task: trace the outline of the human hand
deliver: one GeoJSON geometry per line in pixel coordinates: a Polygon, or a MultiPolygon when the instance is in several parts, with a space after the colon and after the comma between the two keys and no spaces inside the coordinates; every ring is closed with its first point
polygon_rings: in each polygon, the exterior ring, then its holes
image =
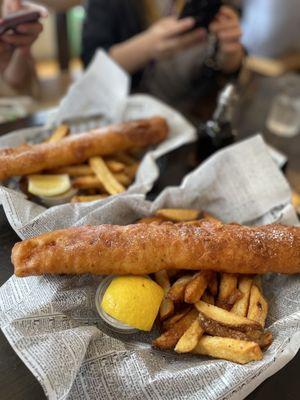
{"type": "MultiPolygon", "coordinates": [[[[7,54],[12,54],[13,50],[17,49],[25,54],[29,52],[31,46],[38,37],[42,30],[42,24],[38,21],[35,22],[25,23],[17,26],[15,32],[8,32],[1,36],[0,46],[2,50],[7,49],[7,54]]],[[[4,17],[12,13],[22,10],[34,11],[38,11],[42,17],[47,17],[48,13],[46,9],[40,5],[34,4],[30,2],[24,2],[20,0],[4,0],[2,7],[2,16],[4,17]]]]}
{"type": "Polygon", "coordinates": [[[170,17],[166,17],[161,19],[150,27],[145,34],[148,40],[147,43],[151,53],[151,58],[158,59],[168,58],[180,51],[194,46],[204,41],[206,37],[205,29],[198,28],[191,31],[196,21],[192,18],[177,19],[176,17],[172,16],[170,17]]]}
{"type": "Polygon", "coordinates": [[[243,47],[241,41],[242,32],[238,16],[236,12],[231,8],[227,6],[223,6],[213,21],[209,26],[209,31],[215,34],[218,39],[219,43],[219,50],[221,55],[224,59],[229,58],[236,61],[234,63],[238,68],[242,60],[244,53],[243,47]]]}

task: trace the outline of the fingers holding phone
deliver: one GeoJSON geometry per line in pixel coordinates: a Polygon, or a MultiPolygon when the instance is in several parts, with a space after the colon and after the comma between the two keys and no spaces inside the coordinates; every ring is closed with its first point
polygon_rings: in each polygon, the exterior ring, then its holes
{"type": "Polygon", "coordinates": [[[40,15],[40,16],[44,18],[48,16],[48,12],[46,8],[42,6],[35,3],[28,2],[28,1],[24,2],[23,0],[3,0],[2,5],[2,17],[4,17],[10,14],[17,12],[21,10],[32,11],[38,11],[40,15]]]}
{"type": "Polygon", "coordinates": [[[209,26],[209,31],[215,34],[219,43],[219,58],[221,61],[223,72],[235,72],[240,66],[244,56],[244,50],[241,42],[242,32],[238,14],[231,8],[227,6],[222,6],[213,21],[209,26]]]}
{"type": "Polygon", "coordinates": [[[178,52],[196,45],[205,40],[206,34],[204,29],[200,28],[193,29],[196,21],[191,17],[177,20],[174,16],[163,18],[151,26],[146,33],[149,38],[149,43],[152,49],[152,58],[159,59],[169,57],[178,52]]]}
{"type": "Polygon", "coordinates": [[[2,19],[0,23],[0,30],[2,27],[1,42],[2,42],[15,48],[19,48],[26,52],[37,38],[43,29],[42,25],[39,21],[39,17],[47,17],[47,11],[44,7],[28,2],[24,3],[19,0],[4,0],[3,7],[2,19]]]}
{"type": "Polygon", "coordinates": [[[10,45],[15,48],[20,48],[26,50],[31,47],[31,46],[39,36],[43,29],[40,23],[37,22],[35,23],[20,24],[15,30],[15,33],[5,33],[1,38],[2,41],[10,45]]]}
{"type": "Polygon", "coordinates": [[[215,34],[219,41],[220,50],[227,53],[232,53],[242,50],[242,46],[241,42],[242,32],[239,20],[238,14],[234,10],[227,6],[223,6],[209,27],[209,31],[215,34]]]}

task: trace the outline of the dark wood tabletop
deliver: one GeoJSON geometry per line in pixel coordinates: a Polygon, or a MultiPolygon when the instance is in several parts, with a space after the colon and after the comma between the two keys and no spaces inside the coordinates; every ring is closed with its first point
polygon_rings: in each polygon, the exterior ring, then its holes
{"type": "MultiPolygon", "coordinates": [[[[268,132],[265,128],[265,122],[271,100],[278,89],[276,79],[256,76],[242,91],[236,114],[235,123],[239,133],[238,139],[246,138],[257,132],[262,132],[267,142],[286,154],[289,160],[286,170],[286,174],[293,188],[300,192],[300,135],[290,139],[280,138],[268,132]]],[[[37,381],[11,348],[4,335],[0,331],[0,400],[44,400],[45,396],[41,387],[37,381]]],[[[275,400],[293,400],[299,399],[300,383],[298,376],[300,365],[300,353],[284,368],[261,384],[248,398],[252,400],[265,400],[271,398],[275,400]]],[[[160,164],[163,173],[154,188],[149,197],[153,198],[166,186],[179,184],[184,175],[191,170],[194,163],[197,145],[193,144],[181,148],[173,152],[162,160],[160,164]]],[[[19,238],[9,226],[1,206],[0,213],[0,286],[13,274],[10,258],[11,248],[19,238]]],[[[0,126],[0,135],[15,129],[41,124],[44,119],[44,114],[38,114],[32,117],[13,123],[0,126]]]]}

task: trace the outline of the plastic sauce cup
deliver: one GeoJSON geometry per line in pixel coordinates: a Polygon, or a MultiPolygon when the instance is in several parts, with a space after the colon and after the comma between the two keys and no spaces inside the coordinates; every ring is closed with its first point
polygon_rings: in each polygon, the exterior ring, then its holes
{"type": "Polygon", "coordinates": [[[95,304],[99,315],[102,320],[114,331],[118,333],[131,334],[139,332],[139,330],[135,328],[129,326],[117,320],[106,313],[101,306],[102,300],[104,296],[106,290],[111,282],[115,276],[109,275],[102,280],[97,289],[95,297],[95,304]]]}

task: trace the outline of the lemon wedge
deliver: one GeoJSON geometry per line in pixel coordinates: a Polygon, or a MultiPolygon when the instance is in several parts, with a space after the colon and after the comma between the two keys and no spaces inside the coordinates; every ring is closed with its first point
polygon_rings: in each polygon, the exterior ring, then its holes
{"type": "Polygon", "coordinates": [[[28,191],[32,194],[39,196],[44,196],[48,197],[55,196],[62,194],[68,191],[71,187],[71,183],[69,175],[65,174],[59,175],[30,175],[28,178],[28,191]]]}
{"type": "Polygon", "coordinates": [[[104,294],[101,305],[102,309],[109,315],[119,321],[132,327],[145,331],[150,331],[152,327],[159,310],[160,305],[164,295],[163,289],[156,283],[149,278],[142,276],[121,276],[113,279],[104,294]]]}

